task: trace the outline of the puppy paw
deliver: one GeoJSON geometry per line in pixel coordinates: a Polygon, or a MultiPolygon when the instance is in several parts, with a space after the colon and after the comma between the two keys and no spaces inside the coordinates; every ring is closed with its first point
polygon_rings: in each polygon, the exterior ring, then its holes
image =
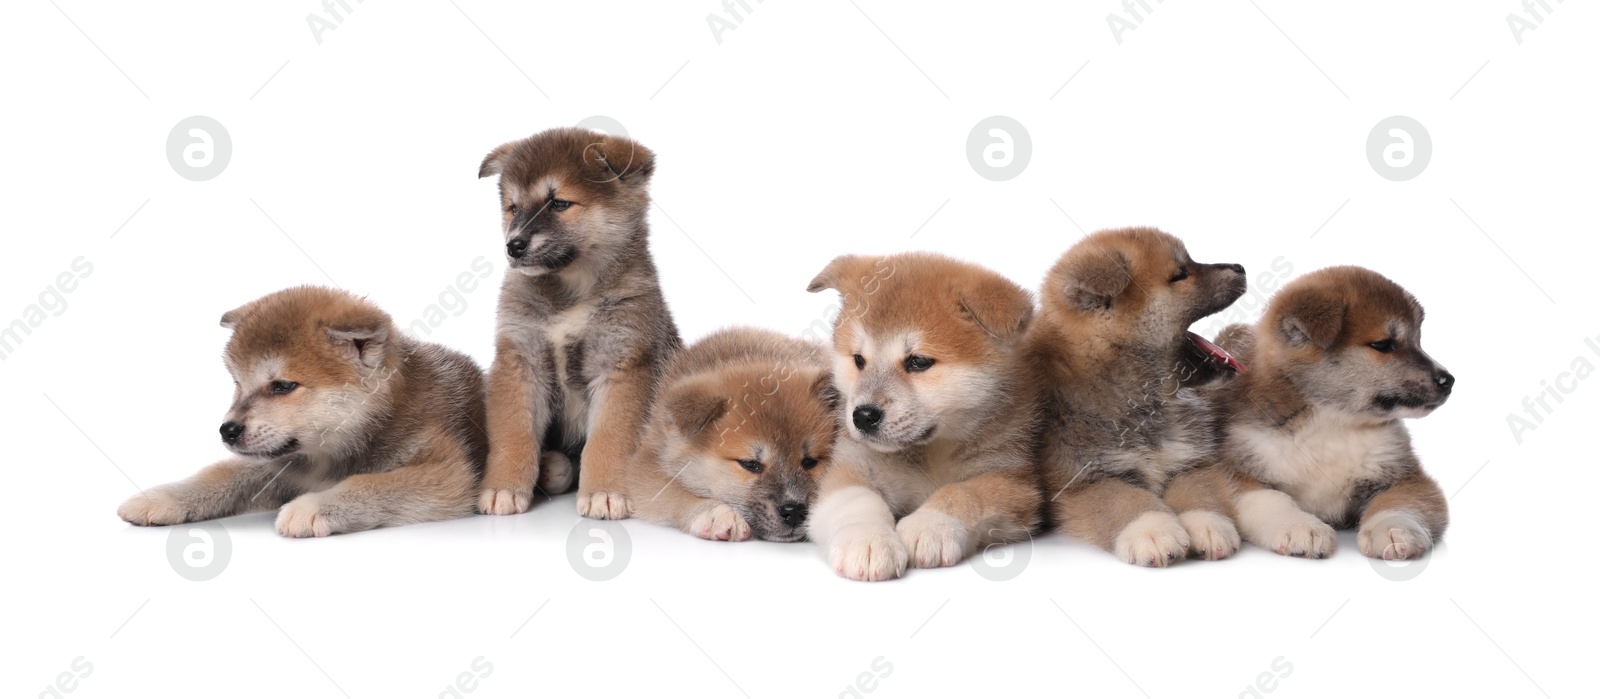
{"type": "Polygon", "coordinates": [[[881,581],[898,577],[904,573],[908,560],[908,551],[900,536],[892,529],[885,527],[858,527],[841,531],[834,536],[828,547],[829,563],[839,575],[853,580],[864,581],[881,581]]]}
{"type": "Polygon", "coordinates": [[[532,488],[486,488],[481,491],[477,507],[478,511],[483,514],[502,515],[520,514],[527,511],[531,503],[532,493],[532,488]]]}
{"type": "Polygon", "coordinates": [[[951,566],[965,558],[974,549],[974,539],[962,523],[944,512],[926,509],[920,509],[900,520],[895,529],[908,552],[910,566],[924,568],[951,566]]]}
{"type": "Polygon", "coordinates": [[[546,451],[542,454],[540,469],[537,481],[539,488],[549,495],[558,495],[569,491],[576,482],[578,472],[567,455],[559,451],[546,451]]]}
{"type": "Polygon", "coordinates": [[[332,516],[324,512],[322,500],[315,494],[308,494],[297,498],[281,508],[275,522],[276,530],[280,535],[293,538],[326,537],[341,530],[332,516]]]}
{"type": "Polygon", "coordinates": [[[1179,519],[1190,538],[1190,555],[1206,560],[1220,560],[1238,551],[1242,543],[1240,535],[1234,523],[1227,517],[1217,512],[1206,510],[1192,510],[1180,514],[1179,519]]]}
{"type": "Polygon", "coordinates": [[[1423,557],[1432,546],[1432,536],[1417,518],[1407,513],[1387,511],[1373,514],[1359,529],[1357,542],[1360,552],[1369,557],[1387,560],[1402,560],[1423,557]]]}
{"type": "Polygon", "coordinates": [[[586,492],[580,489],[577,498],[577,510],[580,516],[597,519],[625,519],[630,517],[632,512],[631,504],[626,495],[619,492],[598,491],[594,492],[586,492]]]}
{"type": "Polygon", "coordinates": [[[188,521],[187,509],[174,497],[164,492],[153,490],[133,496],[120,505],[117,512],[119,517],[125,521],[138,526],[161,526],[177,524],[188,521]]]}
{"type": "Polygon", "coordinates": [[[722,541],[742,541],[751,537],[751,530],[748,524],[740,514],[729,505],[719,503],[701,512],[691,526],[691,532],[703,539],[722,541]]]}
{"type": "Polygon", "coordinates": [[[1269,526],[1266,535],[1266,546],[1279,554],[1297,557],[1325,558],[1333,553],[1336,543],[1336,534],[1333,528],[1313,515],[1301,511],[1283,516],[1269,526]]]}
{"type": "Polygon", "coordinates": [[[1113,551],[1116,556],[1128,563],[1150,567],[1163,567],[1183,559],[1190,546],[1190,538],[1182,522],[1172,513],[1151,510],[1139,516],[1119,533],[1115,541],[1113,551]]]}

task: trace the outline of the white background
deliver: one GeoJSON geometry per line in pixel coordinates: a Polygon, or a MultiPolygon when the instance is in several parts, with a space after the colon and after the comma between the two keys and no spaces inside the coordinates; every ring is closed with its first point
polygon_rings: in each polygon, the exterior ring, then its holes
{"type": "Polygon", "coordinates": [[[10,5],[0,36],[6,250],[0,261],[0,324],[17,319],[81,255],[94,269],[1,365],[8,532],[4,694],[34,698],[80,657],[94,667],[66,696],[437,697],[481,655],[495,669],[463,697],[676,694],[725,697],[839,696],[880,657],[894,668],[860,696],[1041,694],[1104,697],[1240,696],[1280,657],[1293,668],[1260,696],[1576,696],[1592,692],[1594,430],[1600,381],[1576,381],[1534,430],[1513,434],[1506,418],[1580,359],[1600,367],[1595,309],[1596,11],[1590,3],[1555,4],[1536,24],[1517,2],[1360,2],[1314,9],[1281,0],[1155,4],[1137,20],[1110,0],[1047,7],[1005,2],[944,9],[874,0],[758,3],[717,40],[706,16],[731,17],[715,2],[503,5],[474,0],[356,2],[319,44],[306,22],[321,4],[31,0],[10,5]],[[1448,540],[1407,583],[1381,577],[1345,535],[1330,561],[1289,560],[1250,546],[1229,561],[1143,570],[1055,534],[1040,538],[1019,578],[991,583],[966,565],[869,586],[836,578],[814,544],[714,543],[633,521],[629,567],[610,583],[579,578],[565,556],[575,517],[570,494],[517,517],[482,517],[305,541],[278,538],[267,513],[224,520],[233,551],[223,574],[205,583],[179,578],[165,555],[170,530],[129,528],[113,512],[135,489],[181,478],[224,454],[214,431],[230,397],[218,315],[261,294],[298,283],[333,283],[368,295],[408,325],[482,255],[496,269],[430,337],[490,361],[495,289],[502,265],[493,181],[474,179],[481,157],[500,142],[606,114],[659,154],[651,237],[668,300],[688,341],[724,324],[751,323],[801,333],[835,301],[802,289],[833,255],[931,249],[982,262],[1031,287],[1083,230],[1147,223],[1184,237],[1197,260],[1244,263],[1253,281],[1279,257],[1298,274],[1331,264],[1366,264],[1400,281],[1427,305],[1426,348],[1460,379],[1452,401],[1411,428],[1422,460],[1452,500],[1448,540]],[[205,183],[180,178],[164,157],[168,131],[196,113],[219,120],[234,144],[226,170],[205,183]],[[1384,180],[1365,157],[1368,131],[1396,113],[1418,119],[1432,137],[1432,162],[1412,181],[1384,180]],[[980,178],[964,152],[973,125],[996,113],[1017,119],[1032,137],[1031,164],[1003,183],[980,178]],[[1505,19],[1512,12],[1538,26],[1516,40],[1505,19]],[[1114,14],[1137,26],[1116,40],[1106,18],[1114,14]]]}

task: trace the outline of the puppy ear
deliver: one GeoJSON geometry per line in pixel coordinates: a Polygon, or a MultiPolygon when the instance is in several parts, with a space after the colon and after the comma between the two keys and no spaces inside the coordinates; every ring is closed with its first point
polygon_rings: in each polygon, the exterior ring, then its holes
{"type": "Polygon", "coordinates": [[[666,411],[674,427],[685,437],[695,437],[727,412],[730,401],[719,380],[712,376],[699,376],[680,381],[667,388],[661,399],[661,405],[666,411]]]}
{"type": "Polygon", "coordinates": [[[985,279],[957,291],[957,301],[962,311],[988,334],[1001,341],[1008,341],[1019,335],[1027,328],[1033,313],[1033,298],[1028,292],[1009,280],[997,276],[985,279]]]}
{"type": "Polygon", "coordinates": [[[1326,350],[1335,342],[1342,330],[1345,305],[1342,297],[1327,290],[1314,288],[1292,289],[1275,299],[1273,305],[1281,309],[1278,315],[1277,331],[1291,347],[1302,347],[1309,343],[1326,350]]]}
{"type": "Polygon", "coordinates": [[[1117,297],[1123,293],[1132,280],[1131,265],[1127,257],[1118,250],[1090,249],[1070,260],[1064,270],[1065,284],[1062,291],[1074,307],[1086,311],[1109,309],[1117,297]]]}
{"type": "Polygon", "coordinates": [[[389,331],[387,325],[373,325],[369,326],[347,326],[326,328],[328,335],[345,355],[347,359],[367,369],[373,369],[382,364],[385,355],[389,331]]]}
{"type": "Polygon", "coordinates": [[[843,255],[835,258],[819,272],[809,284],[806,290],[811,293],[815,293],[828,289],[833,289],[845,293],[849,282],[858,276],[864,258],[857,255],[843,255]]]}
{"type": "Polygon", "coordinates": [[[842,401],[842,397],[833,380],[830,370],[821,370],[813,379],[810,385],[810,391],[813,396],[828,409],[830,413],[838,409],[842,401]]]}
{"type": "Polygon", "coordinates": [[[583,156],[585,164],[596,170],[599,181],[615,181],[632,186],[641,186],[648,182],[654,171],[655,157],[652,151],[632,139],[620,136],[596,133],[596,140],[584,148],[583,156]]]}
{"type": "Polygon", "coordinates": [[[220,323],[221,327],[230,330],[235,330],[238,324],[243,317],[249,305],[230,310],[221,316],[220,323]]]}

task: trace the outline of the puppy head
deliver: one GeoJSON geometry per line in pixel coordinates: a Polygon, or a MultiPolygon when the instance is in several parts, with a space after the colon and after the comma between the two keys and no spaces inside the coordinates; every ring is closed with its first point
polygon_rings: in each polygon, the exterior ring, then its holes
{"type": "Polygon", "coordinates": [[[629,138],[576,128],[557,128],[499,146],[484,159],[478,176],[499,175],[504,238],[509,267],[532,276],[561,271],[586,258],[603,258],[642,231],[648,205],[647,185],[654,169],[654,153],[629,138]]]}
{"type": "Polygon", "coordinates": [[[1283,366],[1283,372],[1309,402],[1353,415],[1382,419],[1425,416],[1444,403],[1453,389],[1454,377],[1421,349],[1422,306],[1414,297],[1392,281],[1366,268],[1348,266],[1323,269],[1294,280],[1274,296],[1257,328],[1258,352],[1283,366]]]}
{"type": "Polygon", "coordinates": [[[355,444],[376,419],[387,412],[399,359],[392,341],[396,337],[390,317],[371,303],[343,291],[306,285],[273,293],[222,315],[221,325],[234,331],[224,351],[224,361],[235,382],[234,399],[220,430],[225,447],[244,458],[265,461],[297,453],[330,454],[355,444]]]}
{"type": "Polygon", "coordinates": [[[879,258],[848,256],[835,259],[810,283],[809,292],[834,289],[843,295],[840,311],[834,323],[834,380],[842,397],[840,408],[850,436],[880,451],[891,452],[945,437],[961,439],[988,415],[997,395],[1015,379],[1018,343],[1031,318],[1033,307],[1029,293],[1000,275],[979,266],[930,253],[907,253],[879,258]]]}
{"type": "Polygon", "coordinates": [[[805,538],[808,512],[818,492],[818,483],[831,454],[836,432],[834,413],[837,397],[826,371],[787,365],[745,364],[686,377],[664,388],[658,401],[669,436],[662,466],[695,495],[722,501],[740,512],[756,537],[774,541],[795,541],[805,538]]]}
{"type": "Polygon", "coordinates": [[[1244,365],[1211,342],[1188,330],[1190,325],[1231,305],[1247,289],[1243,266],[1230,263],[1203,264],[1193,260],[1180,239],[1152,228],[1132,228],[1095,232],[1069,249],[1047,274],[1042,293],[1042,313],[1077,330],[1086,341],[1103,343],[1119,352],[1132,352],[1160,363],[1172,362],[1182,385],[1194,385],[1224,374],[1245,371],[1244,365]]]}

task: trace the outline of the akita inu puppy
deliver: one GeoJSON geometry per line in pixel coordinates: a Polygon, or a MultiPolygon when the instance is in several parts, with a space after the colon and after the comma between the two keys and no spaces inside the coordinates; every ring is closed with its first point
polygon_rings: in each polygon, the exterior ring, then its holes
{"type": "Polygon", "coordinates": [[[1192,388],[1221,375],[1245,370],[1242,363],[1186,328],[1230,305],[1246,291],[1246,277],[1241,264],[1198,264],[1178,238],[1148,227],[1096,232],[1070,248],[1048,273],[1041,291],[1041,315],[1027,332],[1030,363],[1040,371],[1044,389],[1039,461],[1047,480],[1047,496],[1056,524],[1069,534],[1096,545],[1133,564],[1159,567],[1183,558],[1189,550],[1208,559],[1225,557],[1239,548],[1239,534],[1223,512],[1200,507],[1174,510],[1160,496],[1180,474],[1209,462],[1215,453],[1217,420],[1204,398],[1192,388]]]}
{"type": "Polygon", "coordinates": [[[823,347],[767,330],[736,328],[715,332],[677,354],[667,369],[653,407],[648,430],[630,468],[629,497],[639,518],[676,527],[706,539],[738,541],[754,537],[775,541],[798,541],[805,537],[808,514],[833,448],[837,427],[835,408],[838,399],[830,377],[828,358],[823,347]]]}
{"type": "Polygon", "coordinates": [[[878,259],[850,255],[833,260],[811,283],[807,290],[837,289],[845,299],[833,328],[833,379],[842,396],[839,411],[848,433],[838,441],[812,517],[811,534],[839,575],[858,580],[885,580],[902,574],[906,566],[952,566],[982,545],[1026,539],[1040,521],[1040,481],[1031,455],[1034,418],[1033,382],[1023,360],[1020,341],[1034,310],[1031,295],[1016,284],[982,267],[930,253],[906,253],[878,259]]]}
{"type": "Polygon", "coordinates": [[[223,356],[235,383],[234,401],[219,431],[225,447],[239,456],[218,462],[187,479],[153,488],[127,500],[118,510],[119,517],[136,525],[170,525],[281,507],[275,523],[279,534],[294,537],[324,536],[378,527],[455,518],[471,514],[487,449],[484,429],[484,385],[481,369],[466,355],[400,334],[387,314],[362,298],[337,290],[308,286],[279,291],[222,315],[221,324],[234,331],[223,356]]]}
{"type": "Polygon", "coordinates": [[[1415,558],[1427,553],[1449,524],[1447,502],[1438,485],[1423,472],[1402,419],[1422,417],[1444,404],[1456,379],[1421,349],[1422,306],[1398,284],[1370,270],[1350,266],[1324,269],[1299,278],[1275,295],[1256,327],[1229,326],[1218,341],[1246,358],[1252,370],[1226,387],[1223,395],[1228,415],[1219,484],[1246,540],[1284,555],[1325,557],[1335,550],[1334,528],[1358,526],[1357,547],[1366,556],[1388,559],[1415,558]]]}
{"type": "Polygon", "coordinates": [[[498,174],[504,243],[509,268],[500,292],[495,357],[489,374],[489,460],[478,505],[480,512],[504,515],[527,511],[536,485],[549,494],[565,493],[577,479],[579,514],[596,518],[627,518],[631,509],[624,491],[625,464],[641,437],[657,379],[668,357],[680,347],[678,333],[660,290],[657,272],[648,248],[648,184],[654,170],[654,154],[629,138],[563,127],[499,146],[482,161],[480,178],[498,174]]]}

